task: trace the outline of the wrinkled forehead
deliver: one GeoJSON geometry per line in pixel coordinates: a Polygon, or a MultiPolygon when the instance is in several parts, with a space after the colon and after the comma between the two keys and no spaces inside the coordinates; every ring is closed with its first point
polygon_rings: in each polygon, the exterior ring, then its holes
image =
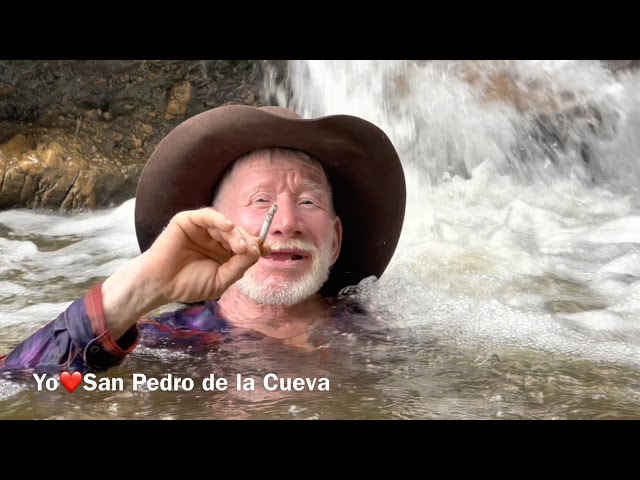
{"type": "Polygon", "coordinates": [[[309,180],[327,186],[331,191],[330,181],[322,164],[317,160],[304,152],[285,149],[266,149],[252,152],[236,160],[232,165],[229,174],[237,179],[241,179],[254,172],[259,174],[260,170],[272,168],[276,169],[291,170],[296,170],[309,180]]]}
{"type": "Polygon", "coordinates": [[[223,175],[213,192],[212,204],[221,207],[220,201],[228,194],[222,192],[238,191],[245,187],[248,182],[254,184],[260,183],[260,177],[259,173],[269,167],[291,169],[297,169],[302,175],[305,186],[328,196],[333,209],[333,195],[331,182],[321,162],[302,151],[279,148],[270,148],[251,152],[235,160],[223,175]]]}

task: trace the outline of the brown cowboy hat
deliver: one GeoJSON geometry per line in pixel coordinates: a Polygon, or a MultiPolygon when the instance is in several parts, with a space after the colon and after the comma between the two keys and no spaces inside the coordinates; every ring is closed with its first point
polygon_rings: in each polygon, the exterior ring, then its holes
{"type": "Polygon", "coordinates": [[[402,165],[394,146],[384,132],[366,120],[350,115],[334,115],[313,119],[303,119],[293,111],[280,107],[256,107],[240,105],[230,105],[212,109],[194,116],[177,126],[159,144],[141,173],[136,195],[135,216],[136,233],[141,251],[147,250],[177,212],[211,206],[213,193],[222,175],[233,161],[252,150],[271,147],[286,147],[304,151],[316,158],[324,165],[334,192],[334,207],[343,224],[343,241],[339,257],[320,293],[333,297],[344,287],[358,284],[363,278],[373,275],[379,278],[391,260],[400,236],[405,214],[406,188],[402,165]]]}

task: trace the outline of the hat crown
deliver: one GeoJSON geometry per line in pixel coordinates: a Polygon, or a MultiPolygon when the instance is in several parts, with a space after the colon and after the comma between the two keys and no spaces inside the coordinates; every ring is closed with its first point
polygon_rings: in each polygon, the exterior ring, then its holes
{"type": "Polygon", "coordinates": [[[264,110],[271,113],[284,117],[298,119],[303,119],[300,115],[293,111],[289,109],[284,107],[274,106],[264,106],[259,108],[260,110],[264,110]]]}

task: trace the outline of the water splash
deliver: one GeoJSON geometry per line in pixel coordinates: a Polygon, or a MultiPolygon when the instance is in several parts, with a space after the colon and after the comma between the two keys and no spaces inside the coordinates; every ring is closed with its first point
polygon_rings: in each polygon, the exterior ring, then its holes
{"type": "Polygon", "coordinates": [[[307,117],[349,113],[366,118],[386,131],[399,151],[406,172],[408,193],[407,215],[398,250],[383,278],[360,291],[374,309],[394,312],[400,326],[429,327],[429,333],[450,336],[461,342],[541,349],[640,364],[640,339],[637,333],[637,293],[640,277],[632,262],[640,248],[640,233],[637,229],[640,142],[637,137],[640,114],[640,77],[635,71],[617,75],[599,61],[495,61],[480,62],[399,60],[395,61],[290,61],[287,76],[279,82],[269,75],[264,87],[271,98],[307,117]]]}
{"type": "Polygon", "coordinates": [[[291,107],[307,118],[339,113],[361,116],[380,126],[395,143],[408,170],[419,175],[421,187],[436,185],[456,175],[467,179],[478,166],[487,161],[492,162],[499,173],[506,173],[523,181],[552,183],[559,177],[600,182],[620,181],[627,186],[639,179],[637,160],[640,149],[637,138],[639,103],[638,75],[616,75],[600,61],[395,61],[292,61],[288,63],[288,81],[277,83],[273,70],[265,83],[266,95],[281,105],[291,107]]]}

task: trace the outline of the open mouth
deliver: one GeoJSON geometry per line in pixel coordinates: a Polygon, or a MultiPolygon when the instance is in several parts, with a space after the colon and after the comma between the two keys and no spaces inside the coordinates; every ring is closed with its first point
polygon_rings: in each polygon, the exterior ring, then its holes
{"type": "Polygon", "coordinates": [[[303,260],[309,258],[309,256],[303,252],[296,252],[283,251],[279,252],[273,252],[268,256],[263,258],[272,261],[283,262],[287,262],[291,261],[291,262],[303,260]]]}

